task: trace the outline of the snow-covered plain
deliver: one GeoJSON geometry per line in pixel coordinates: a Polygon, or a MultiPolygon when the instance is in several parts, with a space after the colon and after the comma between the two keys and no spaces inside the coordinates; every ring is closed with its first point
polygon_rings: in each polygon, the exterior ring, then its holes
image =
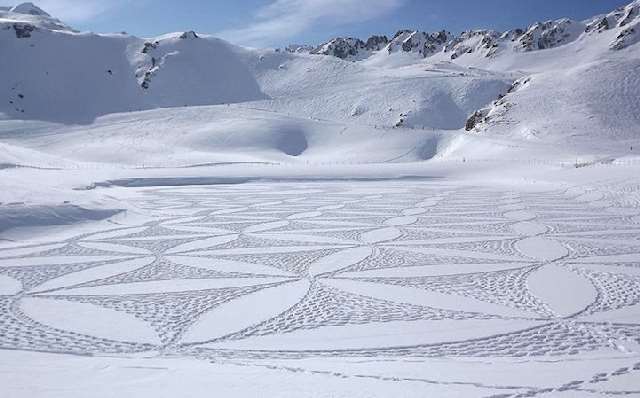
{"type": "Polygon", "coordinates": [[[640,46],[637,42],[640,1],[584,22],[561,20],[532,26],[519,33],[469,32],[447,43],[444,50],[402,51],[398,48],[416,49],[416,34],[402,33],[387,46],[354,55],[355,62],[325,55],[242,48],[199,33],[183,32],[150,39],[78,32],[30,4],[0,8],[0,282],[0,397],[186,397],[217,396],[419,397],[640,396],[640,156],[640,46]]]}

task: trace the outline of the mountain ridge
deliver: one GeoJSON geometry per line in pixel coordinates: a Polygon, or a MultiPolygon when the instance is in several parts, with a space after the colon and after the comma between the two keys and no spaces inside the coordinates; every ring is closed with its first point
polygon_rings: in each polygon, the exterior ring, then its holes
{"type": "MultiPolygon", "coordinates": [[[[479,52],[488,57],[493,56],[509,42],[515,43],[511,50],[518,51],[532,51],[548,49],[563,45],[578,39],[584,34],[597,33],[612,29],[626,28],[620,32],[620,37],[609,46],[615,50],[619,50],[640,40],[638,25],[640,18],[640,1],[636,0],[605,15],[593,17],[583,21],[577,21],[565,18],[534,23],[525,28],[516,28],[502,32],[480,29],[463,31],[458,36],[442,30],[429,33],[417,30],[400,30],[390,40],[384,35],[375,35],[366,40],[349,37],[336,37],[315,47],[306,45],[303,52],[334,56],[345,60],[356,61],[366,59],[374,52],[383,50],[391,53],[399,51],[418,54],[425,58],[439,52],[450,53],[452,61],[463,55],[479,52]],[[384,45],[377,49],[369,45],[370,41],[378,42],[378,38],[385,38],[384,45]]],[[[294,52],[300,52],[302,46],[296,46],[294,52]]],[[[292,50],[288,46],[285,50],[292,50]]]]}

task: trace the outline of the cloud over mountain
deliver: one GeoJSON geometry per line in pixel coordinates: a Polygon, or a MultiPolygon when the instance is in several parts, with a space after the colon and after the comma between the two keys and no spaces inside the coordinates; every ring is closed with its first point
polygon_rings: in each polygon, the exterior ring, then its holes
{"type": "Polygon", "coordinates": [[[362,2],[357,0],[276,0],[255,12],[253,20],[250,24],[242,28],[223,31],[218,34],[225,38],[233,38],[234,42],[251,45],[267,45],[278,40],[291,38],[318,25],[340,26],[344,24],[361,22],[377,18],[403,5],[406,0],[370,0],[364,7],[362,2]]]}

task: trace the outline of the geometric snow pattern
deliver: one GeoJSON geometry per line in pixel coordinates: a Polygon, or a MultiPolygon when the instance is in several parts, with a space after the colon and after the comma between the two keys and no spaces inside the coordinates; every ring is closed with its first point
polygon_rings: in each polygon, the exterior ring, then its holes
{"type": "MultiPolygon", "coordinates": [[[[228,186],[160,188],[147,189],[131,203],[154,216],[151,222],[78,235],[70,239],[0,248],[0,348],[83,354],[127,354],[148,351],[186,355],[240,358],[296,358],[313,356],[456,357],[540,357],[562,355],[573,356],[640,343],[640,320],[613,321],[605,316],[635,309],[640,303],[640,280],[636,271],[640,262],[637,217],[620,216],[596,206],[585,206],[584,198],[565,191],[520,194],[495,188],[452,186],[439,182],[386,182],[252,183],[228,186]],[[70,327],[53,327],[21,307],[28,298],[32,306],[43,302],[92,304],[97,310],[90,314],[131,316],[157,334],[160,344],[138,343],[135,338],[116,340],[80,333],[70,327]],[[551,311],[553,294],[537,297],[529,282],[540,268],[550,266],[567,269],[594,285],[595,297],[581,312],[562,318],[551,311]],[[335,329],[348,339],[351,332],[406,325],[426,325],[457,324],[446,337],[423,341],[419,332],[409,344],[381,333],[378,347],[343,348],[305,349],[305,335],[335,329]],[[189,330],[207,336],[208,328],[226,320],[220,316],[235,316],[238,326],[195,342],[183,341],[189,330]],[[266,349],[237,348],[264,339],[296,339],[292,349],[266,349]],[[532,250],[530,242],[543,242],[566,250],[566,256],[544,257],[545,246],[532,250]],[[448,297],[447,305],[424,297],[448,297]]],[[[327,332],[326,345],[333,344],[331,332],[327,332]]],[[[613,207],[618,198],[607,199],[613,207]]]]}

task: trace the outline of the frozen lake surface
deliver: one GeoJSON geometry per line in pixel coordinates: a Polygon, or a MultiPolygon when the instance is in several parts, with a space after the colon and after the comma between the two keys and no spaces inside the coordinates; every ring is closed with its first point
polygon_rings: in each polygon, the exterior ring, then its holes
{"type": "Polygon", "coordinates": [[[596,196],[570,190],[531,192],[457,184],[443,180],[401,180],[393,181],[255,182],[233,185],[127,188],[137,193],[124,201],[150,216],[137,225],[118,226],[30,244],[15,242],[0,249],[0,348],[4,349],[0,377],[10,396],[113,396],[153,392],[154,396],[194,396],[204,388],[215,388],[226,396],[254,396],[268,388],[277,396],[295,396],[296,391],[278,389],[283,385],[309,388],[302,395],[329,396],[513,396],[639,394],[640,227],[637,214],[596,196]],[[189,390],[180,389],[182,380],[189,380],[189,390]],[[114,389],[95,388],[112,382],[114,389]]]}

